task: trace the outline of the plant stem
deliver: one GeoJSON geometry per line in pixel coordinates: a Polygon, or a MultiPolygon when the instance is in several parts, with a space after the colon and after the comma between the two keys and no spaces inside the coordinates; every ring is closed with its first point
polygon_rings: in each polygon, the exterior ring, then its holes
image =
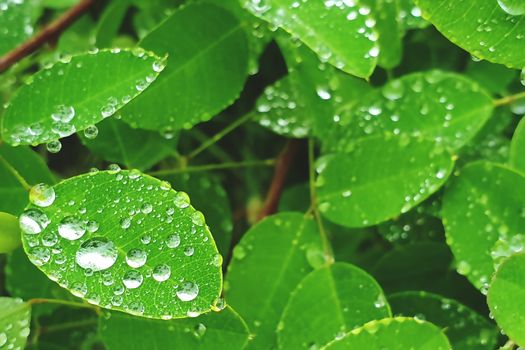
{"type": "Polygon", "coordinates": [[[327,265],[330,265],[334,263],[334,258],[333,253],[328,237],[327,233],[324,227],[323,221],[318,209],[317,204],[317,196],[315,184],[315,173],[314,166],[315,162],[314,151],[314,141],[311,137],[308,141],[308,149],[309,171],[309,182],[310,194],[311,206],[306,215],[313,213],[319,230],[323,246],[325,258],[327,265]]]}
{"type": "Polygon", "coordinates": [[[253,117],[254,113],[249,113],[235,121],[209,139],[196,149],[186,156],[188,160],[193,158],[208,148],[216,143],[220,140],[225,136],[247,121],[253,117]]]}
{"type": "Polygon", "coordinates": [[[92,309],[98,312],[99,308],[100,307],[86,303],[80,303],[63,300],[58,299],[36,298],[35,299],[31,299],[26,303],[30,305],[41,304],[56,304],[73,307],[80,308],[85,308],[92,309]]]}
{"type": "Polygon", "coordinates": [[[59,324],[57,324],[45,327],[41,327],[40,333],[49,333],[61,331],[70,329],[83,327],[95,324],[98,322],[98,319],[84,319],[86,320],[68,322],[59,324]]]}
{"type": "Polygon", "coordinates": [[[0,155],[0,162],[6,167],[8,171],[12,173],[12,174],[24,188],[28,191],[30,190],[32,186],[28,184],[28,183],[20,174],[4,157],[0,155]]]}
{"type": "Polygon", "coordinates": [[[512,103],[521,99],[525,99],[525,91],[520,93],[519,93],[501,98],[501,99],[494,100],[494,105],[497,107],[512,104],[512,103]]]}
{"type": "Polygon", "coordinates": [[[269,159],[265,160],[259,160],[239,162],[229,162],[216,164],[212,164],[193,166],[184,167],[175,169],[170,169],[154,171],[148,173],[149,175],[154,176],[161,176],[178,174],[191,172],[206,171],[211,170],[230,169],[250,167],[259,166],[270,166],[274,165],[275,161],[274,159],[269,159]]]}
{"type": "Polygon", "coordinates": [[[277,159],[275,163],[275,168],[273,178],[271,183],[263,206],[257,217],[257,221],[263,218],[276,212],[277,208],[285,183],[289,170],[300,144],[298,140],[294,139],[287,142],[277,159]]]}
{"type": "Polygon", "coordinates": [[[23,58],[38,50],[43,45],[58,38],[62,32],[68,28],[72,24],[81,16],[90,9],[90,8],[95,2],[95,0],[81,0],[78,4],[71,8],[56,20],[44,28],[34,36],[22,44],[0,58],[0,74],[23,58]]]}

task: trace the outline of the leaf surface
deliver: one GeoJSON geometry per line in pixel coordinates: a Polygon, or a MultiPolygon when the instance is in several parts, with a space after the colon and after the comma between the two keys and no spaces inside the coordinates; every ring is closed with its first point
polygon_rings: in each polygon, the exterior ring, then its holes
{"type": "Polygon", "coordinates": [[[2,30],[0,30],[0,56],[13,49],[32,35],[33,31],[32,9],[35,5],[35,2],[31,0],[24,0],[22,1],[3,1],[0,5],[0,23],[2,23],[2,30]]]}
{"type": "Polygon", "coordinates": [[[0,297],[0,348],[11,349],[24,349],[30,330],[31,309],[30,305],[17,298],[0,297]]]}
{"type": "Polygon", "coordinates": [[[515,169],[521,172],[525,173],[525,118],[522,118],[514,132],[511,143],[510,148],[510,165],[515,169]]]}

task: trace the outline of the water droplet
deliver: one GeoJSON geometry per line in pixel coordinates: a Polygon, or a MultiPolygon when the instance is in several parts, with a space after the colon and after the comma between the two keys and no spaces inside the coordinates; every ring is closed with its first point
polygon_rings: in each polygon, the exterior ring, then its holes
{"type": "Polygon", "coordinates": [[[43,207],[48,207],[54,202],[55,198],[55,192],[52,186],[48,185],[44,183],[40,183],[32,187],[29,194],[29,198],[31,203],[38,206],[43,207]]]}
{"type": "Polygon", "coordinates": [[[190,205],[190,201],[189,196],[184,192],[180,191],[178,192],[177,192],[174,199],[174,203],[177,207],[181,209],[186,208],[190,205]]]}
{"type": "Polygon", "coordinates": [[[499,5],[500,6],[502,10],[511,15],[516,16],[525,14],[525,2],[517,0],[497,0],[499,5]]]}
{"type": "Polygon", "coordinates": [[[40,266],[44,265],[45,263],[49,262],[51,255],[51,254],[48,248],[40,247],[34,247],[29,250],[28,254],[30,259],[35,265],[40,266]]]}
{"type": "Polygon", "coordinates": [[[141,212],[145,214],[148,214],[152,212],[153,208],[153,206],[152,205],[148,203],[144,203],[141,207],[141,212]]]}
{"type": "Polygon", "coordinates": [[[115,264],[118,256],[118,252],[113,242],[103,237],[95,237],[84,242],[80,247],[76,254],[76,261],[78,265],[85,269],[89,269],[96,271],[106,270],[115,264]]]}
{"type": "Polygon", "coordinates": [[[184,282],[180,288],[176,293],[177,296],[180,300],[185,302],[194,300],[198,295],[199,291],[198,285],[192,282],[184,282]]]}
{"type": "Polygon", "coordinates": [[[180,245],[181,239],[180,241],[180,236],[176,234],[172,234],[167,237],[165,241],[166,245],[170,248],[176,248],[180,245]]]}
{"type": "Polygon", "coordinates": [[[74,117],[75,115],[75,109],[71,106],[61,105],[59,106],[58,106],[55,112],[51,116],[51,118],[55,121],[63,123],[67,123],[71,121],[74,117]]]}
{"type": "Polygon", "coordinates": [[[129,266],[133,268],[137,268],[141,267],[146,263],[147,259],[147,253],[144,251],[140,249],[132,249],[130,250],[129,250],[126,256],[126,261],[129,266]]]}
{"type": "Polygon", "coordinates": [[[464,261],[460,261],[457,265],[457,272],[462,275],[467,275],[471,270],[470,264],[468,262],[464,261]]]}
{"type": "Polygon", "coordinates": [[[7,337],[6,333],[2,332],[0,332],[0,347],[4,346],[7,342],[7,337]]]}
{"type": "Polygon", "coordinates": [[[194,248],[190,246],[191,247],[186,247],[184,250],[184,254],[187,256],[192,256],[194,253],[194,248]]]}
{"type": "Polygon", "coordinates": [[[191,216],[192,221],[195,225],[199,226],[203,226],[205,223],[205,219],[203,214],[199,211],[195,211],[191,216]]]}
{"type": "Polygon", "coordinates": [[[61,142],[59,140],[55,140],[47,143],[46,146],[47,151],[51,153],[57,153],[61,150],[62,146],[61,142]]]}
{"type": "Polygon", "coordinates": [[[139,287],[142,285],[143,281],[143,276],[139,271],[135,270],[130,270],[124,274],[123,279],[122,281],[126,288],[130,289],[134,289],[139,287]]]}
{"type": "Polygon", "coordinates": [[[27,234],[37,234],[41,232],[47,227],[50,222],[46,214],[41,211],[37,209],[28,209],[21,214],[19,218],[19,224],[22,231],[27,234]]]}
{"type": "Polygon", "coordinates": [[[205,335],[206,331],[206,327],[204,324],[200,323],[198,323],[195,327],[193,333],[195,337],[199,339],[203,337],[205,335]]]}
{"type": "Polygon", "coordinates": [[[171,269],[168,265],[164,264],[160,264],[162,265],[157,265],[153,270],[153,274],[152,272],[153,277],[156,281],[161,282],[165,281],[170,277],[171,273],[171,269]]]}
{"type": "Polygon", "coordinates": [[[98,128],[94,125],[90,125],[92,126],[88,126],[84,131],[84,136],[88,139],[94,139],[97,137],[98,133],[98,128]]]}
{"type": "Polygon", "coordinates": [[[58,226],[58,232],[60,236],[68,240],[76,240],[82,237],[86,233],[86,228],[82,220],[75,216],[68,216],[61,221],[58,226]]]}

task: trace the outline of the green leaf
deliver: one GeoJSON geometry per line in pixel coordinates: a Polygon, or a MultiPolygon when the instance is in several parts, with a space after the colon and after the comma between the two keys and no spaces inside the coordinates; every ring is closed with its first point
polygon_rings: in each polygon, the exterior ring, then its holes
{"type": "Polygon", "coordinates": [[[464,1],[448,0],[437,1],[433,0],[415,0],[417,5],[421,8],[424,17],[434,25],[445,36],[450,40],[476,57],[496,63],[504,64],[510,67],[520,69],[525,66],[525,57],[522,50],[525,38],[525,18],[521,16],[513,16],[503,10],[496,0],[485,1],[471,0],[464,1]],[[452,18],[461,20],[450,20],[452,18]]]}
{"type": "Polygon", "coordinates": [[[323,349],[330,350],[358,349],[377,350],[381,350],[386,348],[390,350],[404,350],[408,349],[427,350],[450,350],[452,349],[446,337],[441,330],[431,323],[410,318],[397,317],[395,318],[388,318],[369,322],[362,327],[352,331],[340,339],[331,343],[323,349]]]}
{"type": "Polygon", "coordinates": [[[97,125],[98,133],[95,138],[89,138],[81,134],[81,139],[84,145],[94,154],[99,156],[105,160],[121,164],[128,168],[136,168],[140,170],[145,170],[149,169],[163,159],[174,153],[177,139],[173,134],[169,134],[162,136],[157,132],[139,129],[134,129],[127,124],[115,118],[110,118],[103,121],[97,125]]]}
{"type": "Polygon", "coordinates": [[[21,242],[20,235],[20,229],[18,223],[18,219],[14,216],[8,213],[0,212],[0,254],[8,253],[12,251],[19,246],[21,242]]]}
{"type": "Polygon", "coordinates": [[[277,27],[282,28],[309,46],[320,58],[323,62],[327,62],[348,73],[367,79],[372,73],[376,65],[379,52],[377,41],[378,36],[374,29],[376,21],[370,16],[371,9],[360,1],[356,1],[350,5],[343,2],[323,2],[317,1],[299,2],[292,0],[243,0],[244,5],[250,12],[277,27]]]}
{"type": "Polygon", "coordinates": [[[525,312],[523,303],[521,302],[525,297],[525,254],[518,254],[512,256],[501,264],[491,282],[488,294],[488,302],[491,312],[497,323],[509,338],[521,346],[525,346],[525,334],[523,331],[525,328],[525,312]]]}
{"type": "Polygon", "coordinates": [[[316,183],[318,195],[319,209],[327,219],[341,225],[351,227],[361,227],[370,226],[387,220],[407,211],[427,198],[443,185],[453,168],[453,161],[450,155],[441,147],[430,141],[402,136],[376,136],[362,139],[354,143],[351,153],[327,155],[317,161],[318,178],[316,183]]]}
{"type": "Polygon", "coordinates": [[[19,176],[23,178],[30,186],[39,183],[55,183],[55,178],[48,168],[40,156],[28,147],[18,147],[14,148],[4,144],[0,146],[0,196],[3,200],[0,200],[0,211],[4,211],[17,216],[23,209],[27,203],[28,195],[28,191],[20,182],[19,176]]]}
{"type": "Polygon", "coordinates": [[[525,172],[525,118],[522,118],[519,123],[514,132],[511,143],[510,148],[510,165],[515,169],[521,172],[525,172]]]}
{"type": "Polygon", "coordinates": [[[233,258],[229,266],[225,286],[225,296],[228,303],[245,319],[255,336],[254,340],[250,344],[250,348],[257,349],[266,349],[276,346],[276,329],[283,310],[291,293],[297,285],[312,269],[307,256],[312,253],[322,251],[320,236],[314,221],[299,213],[288,212],[275,215],[264,219],[249,230],[234,249],[233,258]]]}
{"type": "Polygon", "coordinates": [[[388,299],[392,308],[394,315],[399,316],[403,316],[416,317],[431,322],[443,329],[455,350],[465,350],[478,349],[491,350],[495,348],[498,336],[498,329],[486,319],[473,310],[452,299],[445,298],[439,295],[423,292],[408,291],[391,295],[388,299]]]}
{"type": "Polygon", "coordinates": [[[431,24],[425,20],[421,16],[421,10],[415,4],[414,0],[398,0],[398,3],[402,24],[405,30],[416,29],[421,29],[425,28],[431,24]]]}
{"type": "Polygon", "coordinates": [[[30,305],[17,298],[0,297],[0,348],[11,349],[24,349],[30,330],[29,325],[31,317],[31,309],[30,305]]]}
{"type": "Polygon", "coordinates": [[[54,186],[55,200],[49,207],[40,207],[31,204],[20,218],[24,247],[32,262],[51,278],[74,294],[103,307],[152,318],[178,318],[197,315],[208,311],[216,304],[221,288],[221,258],[202,214],[191,207],[186,193],[171,190],[169,184],[134,171],[111,170],[76,176],[54,186]]]}
{"type": "Polygon", "coordinates": [[[240,316],[232,308],[228,307],[217,313],[213,312],[192,319],[166,321],[138,318],[119,313],[112,313],[110,318],[100,318],[99,329],[102,339],[108,350],[118,350],[122,349],[139,350],[150,348],[154,344],[156,349],[204,349],[208,350],[221,349],[241,350],[245,348],[249,338],[249,330],[240,316]]]}
{"type": "Polygon", "coordinates": [[[385,297],[381,288],[373,278],[362,270],[352,265],[343,263],[336,264],[313,271],[302,280],[291,295],[282,316],[278,329],[278,343],[280,349],[307,349],[318,348],[325,345],[339,336],[369,321],[392,316],[385,297]]]}
{"type": "Polygon", "coordinates": [[[443,219],[448,243],[456,259],[458,272],[464,275],[478,288],[486,292],[490,278],[495,271],[491,252],[498,239],[506,240],[518,234],[525,232],[525,218],[523,214],[525,186],[525,178],[519,174],[504,166],[486,162],[475,162],[464,167],[446,190],[443,200],[443,219]]]}
{"type": "Polygon", "coordinates": [[[110,51],[101,51],[97,53],[74,56],[55,64],[51,68],[40,71],[33,76],[29,83],[21,87],[11,101],[2,120],[2,136],[5,141],[14,145],[23,144],[38,144],[53,141],[87,128],[110,116],[149,86],[163,68],[164,63],[152,54],[140,50],[130,51],[117,49],[110,51]]]}
{"type": "Polygon", "coordinates": [[[0,23],[2,23],[2,30],[0,30],[0,56],[3,55],[23,42],[33,34],[33,22],[32,15],[33,7],[37,4],[31,0],[26,0],[24,1],[3,1],[0,5],[0,23]]]}
{"type": "Polygon", "coordinates": [[[155,130],[188,128],[197,123],[208,120],[233,102],[239,95],[247,75],[248,49],[246,36],[241,23],[226,10],[210,4],[190,4],[177,11],[141,40],[140,46],[160,54],[168,54],[168,65],[161,77],[138,99],[129,104],[123,111],[123,119],[133,126],[155,130]]]}
{"type": "Polygon", "coordinates": [[[97,47],[110,47],[119,30],[123,23],[124,17],[130,6],[130,0],[114,0],[109,3],[100,18],[97,26],[96,43],[97,47]]]}
{"type": "Polygon", "coordinates": [[[470,60],[466,69],[465,74],[476,81],[488,91],[495,94],[500,93],[504,95],[507,94],[507,88],[514,79],[516,78],[517,74],[516,70],[510,69],[502,65],[491,63],[487,61],[478,61],[470,60]]]}
{"type": "Polygon", "coordinates": [[[460,148],[472,139],[490,117],[493,109],[492,97],[475,82],[455,73],[450,73],[434,70],[429,72],[411,74],[389,82],[379,90],[364,97],[359,104],[341,114],[341,120],[337,126],[333,128],[334,134],[323,142],[325,148],[333,150],[343,150],[351,145],[355,139],[384,133],[395,134],[407,134],[415,136],[420,136],[440,142],[448,149],[456,150],[460,148]]]}

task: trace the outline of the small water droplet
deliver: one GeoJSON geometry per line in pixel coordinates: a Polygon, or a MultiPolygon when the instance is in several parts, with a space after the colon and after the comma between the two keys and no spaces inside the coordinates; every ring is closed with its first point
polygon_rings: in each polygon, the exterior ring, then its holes
{"type": "Polygon", "coordinates": [[[204,324],[200,323],[198,323],[195,327],[193,333],[195,337],[199,339],[203,337],[205,335],[206,331],[206,327],[204,324]]]}
{"type": "Polygon", "coordinates": [[[38,206],[42,207],[46,207],[51,206],[55,199],[55,192],[52,186],[44,183],[40,183],[32,187],[29,194],[29,198],[31,203],[38,206]]]}
{"type": "Polygon", "coordinates": [[[180,245],[181,239],[180,241],[180,236],[176,234],[172,234],[167,237],[165,241],[166,245],[170,248],[176,248],[180,245]]]}

